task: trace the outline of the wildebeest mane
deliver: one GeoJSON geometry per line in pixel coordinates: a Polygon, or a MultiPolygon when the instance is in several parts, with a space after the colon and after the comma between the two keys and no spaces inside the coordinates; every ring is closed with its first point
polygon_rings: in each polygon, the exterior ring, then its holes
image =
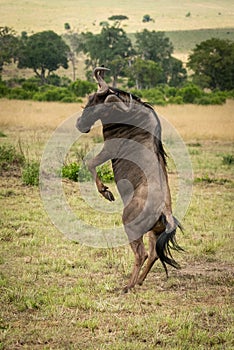
{"type": "Polygon", "coordinates": [[[161,124],[159,119],[158,116],[150,103],[142,101],[141,98],[136,95],[117,88],[111,87],[110,86],[110,91],[117,95],[119,99],[123,101],[124,102],[126,102],[123,98],[122,96],[128,96],[129,101],[130,99],[130,95],[132,99],[140,104],[145,107],[151,109],[152,112],[157,120],[159,127],[159,132],[155,136],[155,140],[156,148],[162,159],[165,165],[167,165],[167,161],[166,160],[167,154],[163,146],[161,136],[161,124]]]}

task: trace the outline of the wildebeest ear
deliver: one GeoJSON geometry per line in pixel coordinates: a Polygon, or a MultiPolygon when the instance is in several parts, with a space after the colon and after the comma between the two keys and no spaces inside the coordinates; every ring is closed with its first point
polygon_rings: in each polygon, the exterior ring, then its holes
{"type": "Polygon", "coordinates": [[[111,94],[113,95],[108,95],[104,102],[105,106],[106,105],[112,106],[110,104],[112,103],[114,107],[122,111],[129,112],[131,107],[131,100],[128,107],[120,98],[115,95],[111,94]]]}

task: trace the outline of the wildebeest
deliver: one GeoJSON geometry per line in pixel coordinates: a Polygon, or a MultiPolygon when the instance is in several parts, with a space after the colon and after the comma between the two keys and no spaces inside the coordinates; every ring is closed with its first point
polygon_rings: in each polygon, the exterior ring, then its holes
{"type": "Polygon", "coordinates": [[[96,167],[111,159],[115,181],[124,205],[122,221],[135,257],[134,267],[129,281],[124,288],[125,293],[137,284],[142,284],[155,261],[160,258],[167,274],[166,263],[178,269],[179,266],[173,258],[170,251],[170,247],[179,250],[181,249],[176,242],[175,237],[177,227],[181,228],[179,222],[172,216],[171,198],[166,167],[166,156],[161,139],[161,126],[159,118],[152,107],[136,96],[122,90],[108,86],[104,79],[104,72],[109,69],[102,67],[97,67],[94,71],[94,75],[98,83],[98,91],[90,96],[87,104],[77,122],[77,128],[84,133],[89,132],[93,124],[100,119],[103,127],[104,147],[96,157],[88,161],[87,165],[96,183],[97,188],[103,197],[110,201],[114,201],[114,197],[110,190],[102,182],[96,173],[96,167]],[[148,232],[149,242],[149,250],[147,254],[142,237],[148,232]],[[146,265],[142,273],[139,272],[146,260],[146,265]]]}

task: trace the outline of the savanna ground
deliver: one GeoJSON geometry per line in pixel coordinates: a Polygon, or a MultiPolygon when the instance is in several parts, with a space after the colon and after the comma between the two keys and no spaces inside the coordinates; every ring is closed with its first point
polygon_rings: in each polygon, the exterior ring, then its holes
{"type": "MultiPolygon", "coordinates": [[[[1,224],[0,285],[0,298],[1,304],[0,328],[1,334],[0,349],[116,349],[195,349],[234,349],[233,308],[233,172],[233,164],[224,160],[233,159],[233,100],[223,106],[169,106],[156,108],[159,114],[165,116],[178,131],[186,143],[192,162],[194,174],[193,192],[189,208],[183,220],[184,233],[178,232],[178,241],[185,249],[185,253],[174,253],[175,258],[182,265],[180,270],[169,268],[168,280],[161,265],[158,261],[142,286],[138,286],[127,294],[121,294],[121,288],[127,281],[133,261],[133,254],[128,246],[107,249],[91,248],[69,240],[53,226],[43,206],[38,188],[23,185],[17,173],[6,174],[0,177],[1,224]]],[[[0,142],[19,145],[27,158],[40,160],[45,144],[57,126],[68,117],[82,109],[79,104],[66,104],[0,100],[0,129],[6,136],[0,142]]],[[[62,182],[66,197],[71,206],[90,223],[104,226],[109,214],[101,215],[87,204],[79,192],[79,184],[67,180],[62,182]]],[[[169,160],[169,175],[174,199],[176,188],[176,172],[169,160]]],[[[94,145],[101,138],[96,131],[84,137],[83,142],[94,145]]],[[[114,218],[116,225],[121,221],[118,212],[114,218]]]]}

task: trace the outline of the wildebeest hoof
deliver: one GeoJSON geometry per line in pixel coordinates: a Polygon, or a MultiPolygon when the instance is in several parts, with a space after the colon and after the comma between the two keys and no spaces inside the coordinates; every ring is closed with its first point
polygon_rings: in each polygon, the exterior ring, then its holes
{"type": "Polygon", "coordinates": [[[111,191],[108,190],[108,187],[105,187],[101,192],[101,193],[104,197],[105,198],[110,201],[113,202],[111,201],[115,201],[115,199],[111,191]]]}
{"type": "Polygon", "coordinates": [[[129,289],[128,285],[127,287],[126,285],[122,290],[123,295],[124,294],[128,293],[129,289]]]}

